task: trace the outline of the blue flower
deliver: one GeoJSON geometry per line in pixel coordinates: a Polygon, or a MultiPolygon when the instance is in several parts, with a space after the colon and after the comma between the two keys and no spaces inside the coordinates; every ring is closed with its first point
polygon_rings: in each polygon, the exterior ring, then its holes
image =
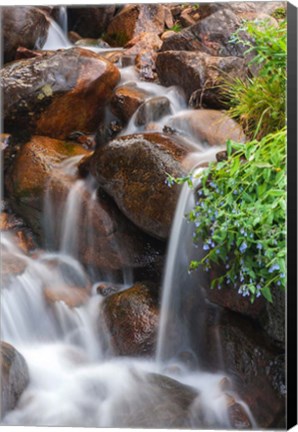
{"type": "Polygon", "coordinates": [[[210,249],[208,244],[204,244],[203,246],[203,250],[207,250],[206,251],[210,249]]]}
{"type": "Polygon", "coordinates": [[[235,189],[233,192],[234,195],[237,195],[238,193],[239,192],[235,189]]]}
{"type": "Polygon", "coordinates": [[[244,253],[247,248],[247,245],[244,241],[240,246],[239,250],[240,250],[241,253],[244,253]]]}
{"type": "Polygon", "coordinates": [[[216,254],[220,254],[220,250],[218,248],[216,251],[216,254]]]}
{"type": "Polygon", "coordinates": [[[252,238],[254,237],[253,233],[251,233],[249,237],[252,238]]]}
{"type": "Polygon", "coordinates": [[[268,272],[271,273],[272,273],[276,270],[279,270],[280,268],[278,264],[274,264],[269,268],[268,272]]]}
{"type": "Polygon", "coordinates": [[[280,278],[285,278],[285,274],[283,273],[281,273],[280,276],[280,278]]]}
{"type": "Polygon", "coordinates": [[[279,279],[277,282],[278,287],[279,286],[281,285],[281,281],[279,279]]]}
{"type": "Polygon", "coordinates": [[[261,243],[258,243],[257,245],[257,249],[261,250],[263,247],[261,243]]]}
{"type": "Polygon", "coordinates": [[[196,227],[199,227],[201,223],[202,222],[196,221],[195,224],[196,227]]]}
{"type": "Polygon", "coordinates": [[[216,186],[214,182],[210,182],[210,186],[213,188],[217,187],[216,186]]]}
{"type": "Polygon", "coordinates": [[[225,269],[227,269],[231,268],[230,267],[229,263],[228,265],[227,263],[225,267],[227,268],[225,269]]]}

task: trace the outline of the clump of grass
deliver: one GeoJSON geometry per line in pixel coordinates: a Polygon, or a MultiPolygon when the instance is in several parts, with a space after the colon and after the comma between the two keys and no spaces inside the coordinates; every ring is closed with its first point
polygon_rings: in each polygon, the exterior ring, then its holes
{"type": "Polygon", "coordinates": [[[251,65],[257,66],[259,73],[255,76],[246,80],[237,79],[224,86],[228,97],[230,108],[228,114],[239,121],[248,137],[260,139],[269,133],[279,130],[284,126],[285,122],[286,86],[287,33],[286,21],[280,22],[277,28],[266,21],[256,22],[247,22],[233,35],[232,42],[241,43],[247,47],[245,54],[253,53],[254,55],[251,65]],[[245,40],[243,38],[244,32],[250,37],[245,40]]]}

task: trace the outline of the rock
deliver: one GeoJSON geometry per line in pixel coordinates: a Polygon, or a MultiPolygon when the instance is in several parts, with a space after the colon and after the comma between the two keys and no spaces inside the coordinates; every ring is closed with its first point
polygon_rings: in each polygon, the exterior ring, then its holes
{"type": "Polygon", "coordinates": [[[27,59],[29,58],[40,57],[44,55],[45,53],[44,51],[40,50],[31,50],[23,47],[19,47],[16,51],[15,58],[15,60],[27,59]]]}
{"type": "Polygon", "coordinates": [[[85,39],[80,39],[77,41],[75,43],[76,46],[85,47],[106,48],[110,48],[109,44],[103,40],[101,39],[83,38],[85,39]]]}
{"type": "Polygon", "coordinates": [[[112,283],[101,282],[96,285],[96,292],[104,297],[117,293],[120,290],[122,290],[123,286],[124,285],[112,283]]]}
{"type": "Polygon", "coordinates": [[[166,125],[167,126],[174,129],[183,135],[189,136],[194,139],[203,144],[207,144],[211,146],[216,146],[225,144],[228,139],[238,142],[245,142],[246,138],[242,130],[241,126],[229,117],[223,112],[217,110],[205,109],[199,110],[189,110],[171,117],[168,121],[166,125]]]}
{"type": "Polygon", "coordinates": [[[15,7],[2,7],[2,28],[4,56],[4,63],[14,60],[17,49],[21,46],[30,49],[41,49],[46,41],[50,21],[49,20],[45,12],[38,8],[29,6],[21,7],[13,6],[15,7]]]}
{"type": "Polygon", "coordinates": [[[82,36],[76,32],[72,31],[69,31],[67,35],[69,40],[72,44],[74,44],[81,39],[82,39],[82,36]]]}
{"type": "Polygon", "coordinates": [[[84,38],[99,38],[106,30],[116,10],[115,5],[106,5],[108,6],[96,7],[92,6],[84,7],[78,7],[74,6],[70,7],[67,7],[68,21],[68,29],[72,31],[77,33],[84,38]]]}
{"type": "Polygon", "coordinates": [[[177,137],[160,134],[147,133],[149,134],[138,134],[120,137],[112,141],[102,148],[98,148],[90,159],[90,170],[100,185],[114,200],[123,213],[140,229],[157,238],[164,239],[168,237],[176,206],[180,187],[176,185],[170,188],[165,184],[167,173],[175,177],[180,177],[186,175],[187,169],[182,162],[189,152],[194,151],[185,142],[177,137]]]}
{"type": "Polygon", "coordinates": [[[27,267],[27,263],[24,259],[9,252],[2,251],[1,256],[1,280],[3,287],[7,287],[15,276],[21,275],[25,271],[27,267]]]}
{"type": "Polygon", "coordinates": [[[121,355],[129,355],[136,356],[152,354],[154,351],[157,333],[158,319],[158,314],[157,301],[155,287],[144,283],[136,283],[134,286],[124,291],[111,295],[105,299],[102,308],[102,318],[109,333],[110,343],[116,354],[121,355]]]}
{"type": "MultiPolygon", "coordinates": [[[[79,246],[78,255],[84,264],[108,271],[118,271],[124,268],[150,268],[154,272],[154,265],[162,259],[164,251],[161,244],[140,232],[135,226],[124,217],[111,199],[102,193],[95,199],[91,198],[90,192],[82,186],[77,188],[77,200],[81,202],[81,207],[84,211],[78,221],[77,236],[79,246]]],[[[65,202],[76,178],[71,178],[59,170],[59,163],[71,156],[89,155],[90,152],[75,144],[43,137],[34,136],[31,141],[22,146],[16,159],[6,176],[6,185],[10,195],[11,204],[17,213],[21,214],[34,233],[41,237],[42,233],[42,214],[44,207],[44,197],[46,189],[54,204],[57,222],[62,221],[65,202]]],[[[57,228],[53,235],[53,241],[58,244],[61,240],[60,232],[57,228]]]]}
{"type": "Polygon", "coordinates": [[[125,401],[121,401],[119,405],[119,409],[115,410],[112,427],[139,428],[137,429],[154,428],[184,428],[188,429],[193,428],[202,428],[204,424],[199,415],[194,424],[194,421],[190,414],[192,405],[199,397],[197,391],[190,386],[181,383],[173,379],[163,375],[152,373],[139,373],[133,372],[133,392],[129,394],[125,401]]]}
{"type": "Polygon", "coordinates": [[[248,429],[252,429],[252,424],[243,406],[235,401],[233,397],[229,402],[228,411],[228,415],[231,425],[232,428],[237,430],[248,429]]]}
{"type": "Polygon", "coordinates": [[[260,321],[262,326],[266,332],[274,341],[284,347],[285,341],[285,333],[286,335],[285,327],[286,305],[286,292],[276,285],[271,290],[273,303],[266,301],[265,304],[265,309],[260,317],[260,321]]]}
{"type": "Polygon", "coordinates": [[[143,126],[151,122],[158,121],[163,117],[167,115],[171,114],[170,102],[168,98],[164,96],[156,96],[147,100],[140,106],[136,115],[135,123],[139,126],[143,126]]]}
{"type": "Polygon", "coordinates": [[[192,96],[192,106],[197,108],[198,104],[212,108],[226,107],[224,96],[220,88],[220,84],[226,83],[230,80],[237,78],[245,79],[246,75],[244,60],[236,57],[214,57],[202,52],[174,51],[158,52],[156,63],[156,68],[159,79],[162,85],[167,86],[176,85],[182,87],[185,93],[187,101],[196,90],[196,97],[192,96]],[[194,99],[198,99],[200,104],[194,103],[194,99]]]}
{"type": "Polygon", "coordinates": [[[29,382],[29,371],[24,357],[11,345],[1,340],[0,351],[1,373],[1,417],[3,417],[7,411],[9,411],[15,408],[19,399],[29,382]]]}
{"type": "Polygon", "coordinates": [[[40,136],[34,136],[31,140],[21,147],[17,156],[5,177],[6,187],[10,194],[10,198],[13,202],[13,206],[17,213],[22,215],[25,221],[30,225],[34,232],[40,233],[40,214],[43,204],[45,188],[50,174],[63,160],[69,157],[88,154],[88,151],[83,149],[80,145],[40,136]]]}
{"type": "Polygon", "coordinates": [[[191,15],[192,8],[190,7],[183,10],[180,15],[179,20],[183,27],[188,27],[195,24],[196,22],[196,21],[191,15]]]}
{"type": "Polygon", "coordinates": [[[238,16],[242,17],[248,13],[264,13],[270,15],[277,9],[281,7],[286,9],[286,2],[280,2],[276,1],[272,2],[262,2],[264,1],[256,2],[239,2],[223,3],[201,3],[199,9],[200,17],[203,18],[221,10],[226,9],[231,11],[238,16]]]}
{"type": "Polygon", "coordinates": [[[148,32],[158,34],[162,34],[166,25],[170,27],[172,26],[172,21],[167,7],[159,4],[131,4],[129,5],[125,5],[120,11],[112,20],[108,27],[106,40],[114,46],[124,46],[134,37],[143,32],[148,32]]]}
{"type": "Polygon", "coordinates": [[[161,36],[162,37],[160,37],[162,41],[164,41],[169,38],[176,35],[176,32],[171,30],[168,30],[164,32],[161,36]]]}
{"type": "Polygon", "coordinates": [[[4,129],[15,134],[22,135],[26,131],[39,135],[46,135],[51,137],[64,139],[74,131],[79,130],[87,134],[95,131],[104,114],[104,109],[120,76],[118,69],[110,62],[90,51],[79,48],[73,48],[68,50],[61,50],[51,53],[46,53],[42,56],[25,60],[21,60],[16,63],[6,65],[0,72],[3,95],[3,105],[4,129]]]}
{"type": "Polygon", "coordinates": [[[124,53],[124,56],[130,57],[135,56],[135,61],[136,67],[139,72],[140,79],[152,81],[156,79],[156,71],[155,67],[156,55],[156,51],[158,51],[162,44],[161,40],[157,34],[148,32],[143,32],[138,35],[131,40],[126,44],[125,48],[127,48],[124,53]]]}
{"type": "Polygon", "coordinates": [[[257,323],[250,319],[228,311],[223,311],[218,319],[212,322],[208,322],[208,341],[205,352],[208,353],[206,360],[208,367],[220,368],[228,373],[234,384],[239,396],[246,402],[252,413],[259,428],[274,428],[285,415],[285,370],[284,355],[279,348],[274,347],[269,339],[264,334],[257,323]],[[218,340],[220,340],[222,363],[218,365],[218,340]]]}
{"type": "Polygon", "coordinates": [[[149,94],[143,90],[133,85],[125,85],[116,88],[111,99],[110,103],[110,107],[113,114],[125,123],[129,121],[134,113],[143,102],[148,98],[149,94]]]}
{"type": "Polygon", "coordinates": [[[87,289],[75,287],[71,287],[64,285],[66,286],[60,286],[46,287],[43,292],[46,302],[50,305],[57,302],[63,302],[70,308],[76,308],[81,306],[87,302],[89,298],[89,294],[87,289]]]}

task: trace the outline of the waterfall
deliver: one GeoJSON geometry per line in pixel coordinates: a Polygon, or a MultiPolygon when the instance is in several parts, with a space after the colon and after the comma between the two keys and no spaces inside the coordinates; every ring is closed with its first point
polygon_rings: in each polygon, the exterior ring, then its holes
{"type": "Polygon", "coordinates": [[[60,6],[59,9],[58,23],[63,31],[65,36],[67,36],[68,28],[68,24],[67,7],[65,6],[60,6]]]}
{"type": "Polygon", "coordinates": [[[61,28],[58,23],[53,20],[49,18],[48,18],[50,22],[46,41],[43,47],[41,48],[44,50],[50,50],[63,49],[70,48],[72,45],[68,39],[66,34],[65,33],[61,28]]]}

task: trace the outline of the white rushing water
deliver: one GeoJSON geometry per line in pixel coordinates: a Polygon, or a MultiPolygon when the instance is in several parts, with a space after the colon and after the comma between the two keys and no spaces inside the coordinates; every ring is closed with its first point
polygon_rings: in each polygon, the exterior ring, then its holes
{"type": "MultiPolygon", "coordinates": [[[[173,224],[164,278],[156,359],[145,359],[112,357],[110,347],[106,345],[107,335],[99,320],[103,298],[95,289],[101,275],[87,271],[78,260],[80,244],[82,237],[92,246],[94,239],[90,224],[97,201],[96,189],[92,179],[77,179],[75,172],[80,157],[67,160],[60,166],[62,174],[72,183],[68,193],[57,208],[50,186],[45,193],[44,218],[46,251],[38,251],[37,257],[29,257],[16,247],[12,237],[4,232],[1,237],[1,249],[14,260],[22,260],[25,264],[25,271],[20,274],[13,275],[5,282],[2,290],[1,313],[1,339],[10,343],[22,353],[28,365],[30,377],[30,383],[22,395],[16,408],[4,416],[3,425],[106,427],[171,427],[171,423],[159,417],[153,408],[156,403],[165,403],[165,408],[175,416],[179,410],[172,400],[175,392],[163,393],[162,387],[154,386],[150,380],[151,374],[163,374],[195,389],[199,396],[194,398],[187,414],[189,428],[229,428],[230,424],[227,412],[226,395],[219,385],[225,374],[203,372],[200,367],[201,336],[198,329],[203,328],[204,307],[195,310],[199,301],[204,302],[200,291],[201,275],[187,272],[189,260],[199,251],[192,244],[193,227],[186,222],[185,214],[193,206],[193,192],[185,186],[182,191],[173,224]],[[70,289],[74,287],[88,291],[88,298],[84,304],[71,307],[64,300],[49,302],[48,294],[60,289],[70,289]],[[187,301],[188,294],[196,297],[190,316],[187,301]],[[78,230],[80,218],[84,218],[85,234],[78,230]],[[203,412],[203,423],[198,417],[203,412]]],[[[138,81],[135,70],[130,67],[122,69],[121,85],[130,81],[149,93],[148,98],[155,96],[166,96],[170,102],[171,114],[156,122],[157,131],[162,131],[168,120],[186,109],[185,101],[177,88],[166,88],[156,84],[138,81]]],[[[70,44],[57,24],[52,22],[45,49],[69,48],[70,44]]],[[[196,153],[195,163],[207,161],[213,158],[219,148],[207,149],[187,134],[196,153]]],[[[136,112],[123,134],[139,132],[144,129],[135,124],[136,112]]],[[[132,275],[126,272],[123,276],[124,287],[133,285],[132,275]]],[[[61,21],[66,26],[62,9],[61,21]]],[[[104,275],[105,281],[109,280],[109,275],[104,275]]]]}

